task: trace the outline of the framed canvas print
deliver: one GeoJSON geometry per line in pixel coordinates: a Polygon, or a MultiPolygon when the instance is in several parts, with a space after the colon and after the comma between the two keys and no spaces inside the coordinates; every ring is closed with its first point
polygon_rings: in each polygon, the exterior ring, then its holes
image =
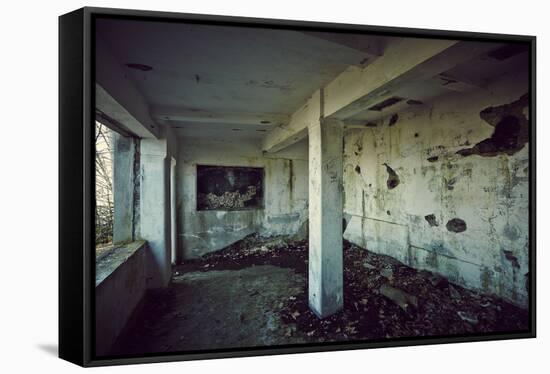
{"type": "Polygon", "coordinates": [[[535,337],[535,37],[428,30],[96,8],[84,8],[59,17],[60,77],[59,118],[60,216],[59,247],[59,347],[60,357],[83,366],[89,366],[535,337]]]}

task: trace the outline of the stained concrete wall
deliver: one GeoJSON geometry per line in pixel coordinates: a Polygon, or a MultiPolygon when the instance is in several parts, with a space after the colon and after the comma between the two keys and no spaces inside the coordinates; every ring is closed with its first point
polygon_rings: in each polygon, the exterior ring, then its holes
{"type": "Polygon", "coordinates": [[[166,212],[169,208],[169,190],[167,160],[167,147],[166,140],[142,139],[140,160],[141,164],[140,199],[140,238],[148,242],[151,255],[152,264],[149,268],[149,277],[151,281],[152,287],[162,287],[167,285],[170,279],[171,272],[170,267],[170,219],[166,212]]]}
{"type": "Polygon", "coordinates": [[[178,143],[173,140],[175,136],[168,132],[164,139],[142,139],[140,143],[140,193],[139,200],[140,208],[139,231],[138,238],[148,241],[151,256],[152,266],[149,266],[149,273],[150,282],[149,287],[153,288],[166,286],[171,278],[171,234],[172,230],[171,223],[171,205],[170,200],[171,192],[170,173],[172,157],[177,157],[178,151],[178,143]]]}
{"type": "Polygon", "coordinates": [[[134,202],[135,182],[134,167],[136,147],[135,148],[136,140],[131,137],[125,137],[113,131],[114,150],[113,159],[113,181],[114,211],[113,242],[117,243],[134,240],[134,226],[135,222],[134,209],[134,202]]]}
{"type": "Polygon", "coordinates": [[[461,285],[500,296],[520,306],[526,306],[528,301],[527,279],[528,267],[528,151],[527,137],[528,115],[528,79],[526,73],[516,73],[491,83],[485,88],[466,93],[450,93],[428,104],[414,105],[395,116],[378,121],[376,128],[348,129],[344,137],[344,213],[347,223],[344,235],[346,239],[375,252],[389,255],[411,266],[436,272],[461,285]]]}
{"type": "Polygon", "coordinates": [[[179,144],[179,156],[177,160],[177,192],[178,225],[180,229],[178,233],[178,252],[180,258],[194,258],[213,251],[218,250],[255,232],[265,236],[302,234],[305,239],[308,215],[308,179],[307,142],[302,142],[275,154],[264,155],[260,148],[260,141],[253,139],[217,140],[201,138],[181,138],[179,144]],[[215,210],[197,211],[196,164],[205,165],[259,167],[264,168],[264,199],[263,208],[231,211],[215,210]]]}

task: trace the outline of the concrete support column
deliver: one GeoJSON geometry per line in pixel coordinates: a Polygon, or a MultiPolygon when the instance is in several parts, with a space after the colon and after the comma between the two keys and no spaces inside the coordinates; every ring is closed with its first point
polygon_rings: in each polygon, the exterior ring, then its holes
{"type": "Polygon", "coordinates": [[[152,288],[164,287],[169,283],[171,276],[170,219],[169,211],[170,207],[169,166],[169,160],[167,160],[167,145],[166,140],[142,139],[140,143],[141,147],[141,155],[140,159],[141,165],[140,220],[140,237],[148,242],[150,253],[149,283],[147,287],[152,288]]]}
{"type": "Polygon", "coordinates": [[[342,163],[343,143],[343,126],[339,120],[323,120],[308,127],[309,143],[309,306],[318,317],[324,318],[340,310],[343,306],[343,257],[342,234],[342,219],[343,167],[342,163]]]}
{"type": "Polygon", "coordinates": [[[113,178],[114,212],[113,237],[113,243],[119,243],[133,240],[134,198],[134,169],[135,143],[133,138],[129,137],[125,137],[113,131],[114,154],[113,152],[113,178]]]}

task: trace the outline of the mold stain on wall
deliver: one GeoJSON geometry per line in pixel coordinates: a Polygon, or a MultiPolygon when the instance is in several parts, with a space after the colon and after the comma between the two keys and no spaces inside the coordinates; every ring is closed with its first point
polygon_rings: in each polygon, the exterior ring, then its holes
{"type": "Polygon", "coordinates": [[[463,220],[459,218],[453,218],[447,222],[446,227],[448,231],[456,233],[460,233],[466,231],[467,227],[466,222],[463,220]]]}
{"type": "Polygon", "coordinates": [[[427,221],[430,226],[435,227],[439,226],[439,224],[437,222],[436,216],[433,214],[429,214],[424,217],[426,221],[427,221]]]}
{"type": "Polygon", "coordinates": [[[391,190],[392,189],[396,188],[399,184],[400,183],[400,179],[396,172],[387,164],[385,163],[382,165],[384,165],[388,174],[387,183],[386,181],[387,188],[391,190]]]}

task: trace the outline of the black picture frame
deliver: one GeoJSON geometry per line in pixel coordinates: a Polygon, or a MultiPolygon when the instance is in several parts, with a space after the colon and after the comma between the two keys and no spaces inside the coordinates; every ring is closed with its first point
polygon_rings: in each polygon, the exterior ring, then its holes
{"type": "Polygon", "coordinates": [[[532,36],[512,35],[359,25],[205,15],[150,11],[85,7],[59,17],[59,357],[81,366],[98,366],[266,355],[436,344],[527,338],[536,337],[536,126],[536,38],[532,36]],[[460,40],[522,42],[529,45],[530,62],[529,197],[530,214],[529,219],[529,331],[515,333],[494,333],[472,336],[447,336],[387,339],[378,341],[312,344],[308,345],[226,349],[187,354],[170,353],[162,354],[157,353],[135,357],[109,357],[97,358],[94,353],[94,300],[93,296],[95,264],[93,239],[94,225],[94,188],[93,184],[94,166],[93,128],[94,120],[94,21],[96,17],[126,19],[155,20],[165,22],[185,22],[221,25],[236,25],[248,27],[263,26],[280,29],[300,29],[345,32],[349,31],[383,35],[456,39],[460,40]]]}

